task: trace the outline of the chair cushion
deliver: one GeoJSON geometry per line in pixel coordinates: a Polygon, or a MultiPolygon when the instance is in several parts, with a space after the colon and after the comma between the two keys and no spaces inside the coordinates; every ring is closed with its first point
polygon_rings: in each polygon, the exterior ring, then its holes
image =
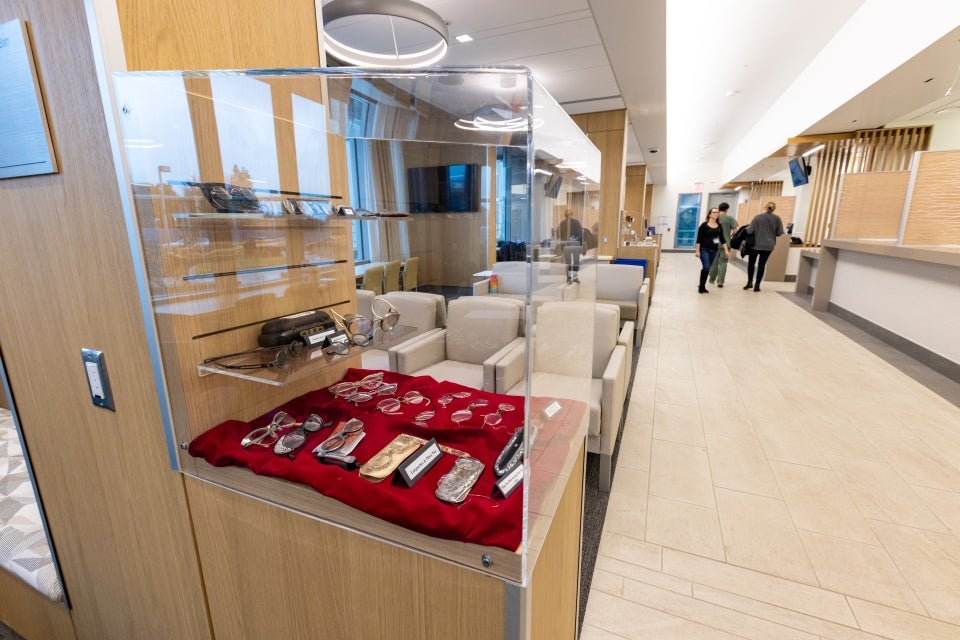
{"type": "Polygon", "coordinates": [[[620,312],[620,320],[621,324],[626,321],[637,321],[639,308],[637,298],[634,298],[632,301],[616,299],[609,300],[605,299],[597,299],[597,303],[612,305],[617,306],[620,312]]]}
{"type": "Polygon", "coordinates": [[[636,302],[639,296],[639,292],[644,280],[644,270],[642,266],[621,264],[597,264],[596,297],[608,300],[632,300],[636,302]]]}
{"type": "MultiPolygon", "coordinates": [[[[437,327],[437,304],[436,297],[442,297],[431,294],[412,292],[393,292],[382,296],[387,300],[400,312],[399,324],[416,328],[416,334],[437,327]]],[[[383,313],[380,307],[383,303],[378,303],[377,308],[383,313]]]]}
{"type": "Polygon", "coordinates": [[[479,365],[514,339],[521,335],[520,322],[522,304],[518,301],[487,296],[467,296],[451,301],[448,306],[446,345],[446,359],[479,365]]]}
{"type": "MultiPolygon", "coordinates": [[[[588,387],[583,379],[541,372],[535,372],[532,377],[530,396],[552,397],[557,396],[564,398],[583,401],[587,404],[589,417],[588,435],[596,437],[600,432],[602,380],[591,380],[588,387]]],[[[525,384],[522,380],[507,391],[508,395],[523,395],[525,391],[525,384]]]]}
{"type": "Polygon", "coordinates": [[[493,274],[497,276],[498,282],[498,293],[505,294],[509,294],[524,295],[527,290],[527,262],[498,262],[493,264],[492,268],[493,274]]]}
{"type": "Polygon", "coordinates": [[[534,340],[534,370],[585,379],[602,377],[611,353],[617,342],[619,326],[619,311],[616,306],[603,304],[597,305],[591,302],[572,301],[568,302],[550,302],[542,304],[536,314],[536,332],[534,340]],[[593,343],[583,340],[583,335],[589,335],[585,329],[581,329],[579,335],[577,328],[592,327],[593,343]]]}
{"type": "Polygon", "coordinates": [[[483,389],[483,368],[481,364],[474,364],[450,360],[446,360],[415,372],[418,376],[423,375],[432,377],[437,380],[449,381],[477,389],[483,389]]]}

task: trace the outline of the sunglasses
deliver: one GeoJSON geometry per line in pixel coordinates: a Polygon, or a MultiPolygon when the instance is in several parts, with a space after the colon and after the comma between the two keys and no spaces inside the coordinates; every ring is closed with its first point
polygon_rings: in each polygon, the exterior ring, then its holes
{"type": "Polygon", "coordinates": [[[223,368],[232,369],[252,369],[281,367],[286,364],[288,358],[296,358],[300,353],[304,344],[298,341],[295,341],[281,347],[259,347],[239,352],[217,356],[205,359],[202,363],[206,364],[213,363],[223,368]],[[254,363],[250,364],[228,364],[221,361],[231,358],[256,353],[268,353],[271,352],[277,352],[273,359],[267,362],[254,363]]]}

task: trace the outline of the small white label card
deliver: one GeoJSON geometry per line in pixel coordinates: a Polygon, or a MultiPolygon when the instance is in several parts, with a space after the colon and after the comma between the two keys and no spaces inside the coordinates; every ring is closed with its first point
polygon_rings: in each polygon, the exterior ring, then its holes
{"type": "Polygon", "coordinates": [[[522,482],[524,475],[524,464],[520,463],[515,466],[496,482],[495,486],[504,497],[508,497],[522,482]]]}
{"type": "Polygon", "coordinates": [[[561,410],[561,406],[559,402],[555,400],[542,411],[542,416],[544,420],[550,420],[561,410]]]}
{"type": "Polygon", "coordinates": [[[432,439],[422,446],[405,460],[398,468],[398,472],[408,487],[414,484],[428,471],[435,465],[443,455],[435,439],[432,439]]]}

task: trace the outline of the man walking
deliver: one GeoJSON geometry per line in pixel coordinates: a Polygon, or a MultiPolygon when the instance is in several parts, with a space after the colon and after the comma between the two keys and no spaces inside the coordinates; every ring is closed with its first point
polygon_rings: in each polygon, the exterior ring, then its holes
{"type": "MultiPolygon", "coordinates": [[[[718,207],[720,214],[718,221],[723,231],[723,241],[728,247],[731,238],[738,228],[738,221],[727,213],[729,209],[729,204],[725,202],[721,202],[718,207]]],[[[709,273],[709,283],[716,283],[721,289],[724,285],[725,277],[728,264],[728,258],[726,252],[720,251],[711,266],[709,273]]]]}

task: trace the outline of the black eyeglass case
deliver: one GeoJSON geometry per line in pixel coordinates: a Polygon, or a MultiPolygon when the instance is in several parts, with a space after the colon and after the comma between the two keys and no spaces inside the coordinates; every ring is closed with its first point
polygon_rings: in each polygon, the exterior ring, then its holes
{"type": "Polygon", "coordinates": [[[289,344],[294,341],[300,341],[309,347],[322,345],[327,335],[335,330],[335,323],[324,310],[314,310],[269,321],[263,325],[258,341],[259,347],[279,347],[289,344]]]}

